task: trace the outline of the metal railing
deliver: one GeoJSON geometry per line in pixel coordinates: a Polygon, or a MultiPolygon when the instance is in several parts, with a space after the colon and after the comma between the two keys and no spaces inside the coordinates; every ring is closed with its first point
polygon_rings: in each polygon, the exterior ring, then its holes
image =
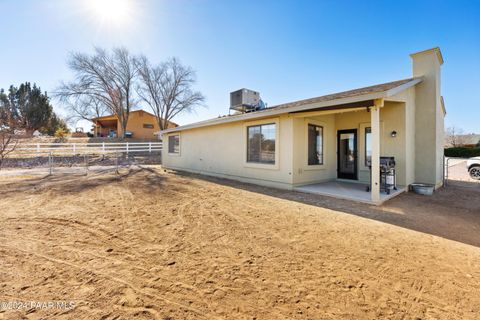
{"type": "Polygon", "coordinates": [[[444,157],[444,186],[452,185],[459,186],[463,186],[480,187],[480,180],[476,180],[471,177],[468,170],[467,166],[467,162],[470,158],[450,157],[444,157]]]}

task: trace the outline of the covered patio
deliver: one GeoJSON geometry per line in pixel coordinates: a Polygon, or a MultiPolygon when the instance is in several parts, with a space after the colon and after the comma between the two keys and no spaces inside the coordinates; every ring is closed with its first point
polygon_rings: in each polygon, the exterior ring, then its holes
{"type": "Polygon", "coordinates": [[[406,104],[402,97],[393,97],[362,100],[300,112],[291,113],[299,134],[295,135],[294,153],[300,155],[295,159],[302,169],[294,173],[294,190],[379,205],[406,190],[405,186],[410,183],[407,171],[412,172],[412,166],[408,164],[410,153],[408,145],[412,138],[412,130],[408,130],[412,123],[407,116],[406,104]],[[386,183],[386,172],[392,177],[388,193],[383,187],[386,183]],[[302,134],[307,128],[318,128],[319,133],[315,132],[311,138],[310,132],[302,134]],[[381,159],[391,159],[392,165],[381,164],[381,159]],[[318,161],[310,162],[311,158],[318,161]]]}
{"type": "Polygon", "coordinates": [[[117,118],[114,116],[103,116],[105,117],[100,117],[92,119],[93,124],[94,136],[97,137],[108,137],[117,136],[118,124],[117,118]]]}
{"type": "Polygon", "coordinates": [[[380,191],[378,201],[373,201],[371,193],[372,192],[366,191],[368,184],[343,181],[336,180],[338,181],[332,181],[307,185],[294,188],[295,191],[328,196],[336,198],[356,201],[371,204],[380,204],[406,191],[406,188],[401,186],[397,186],[397,190],[391,190],[389,194],[380,191]]]}

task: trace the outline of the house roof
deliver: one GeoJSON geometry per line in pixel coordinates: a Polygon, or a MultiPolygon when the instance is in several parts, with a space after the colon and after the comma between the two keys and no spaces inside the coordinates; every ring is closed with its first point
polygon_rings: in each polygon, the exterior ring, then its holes
{"type": "Polygon", "coordinates": [[[327,109],[328,107],[344,105],[362,101],[371,100],[390,97],[415,85],[424,79],[420,77],[418,78],[411,78],[384,83],[342,92],[286,103],[267,108],[254,112],[225,116],[164,130],[160,133],[165,133],[174,132],[209,126],[238,121],[248,120],[276,115],[286,113],[306,111],[313,109],[320,110],[323,108],[327,109]]]}
{"type": "MultiPolygon", "coordinates": [[[[113,114],[110,114],[112,115],[108,115],[94,118],[91,119],[92,122],[96,121],[100,121],[113,120],[117,119],[117,115],[113,114]]],[[[157,117],[155,115],[142,109],[140,109],[138,110],[130,111],[130,114],[142,112],[147,114],[153,117],[157,117]]],[[[169,121],[169,123],[176,127],[179,125],[173,122],[169,121]]]]}

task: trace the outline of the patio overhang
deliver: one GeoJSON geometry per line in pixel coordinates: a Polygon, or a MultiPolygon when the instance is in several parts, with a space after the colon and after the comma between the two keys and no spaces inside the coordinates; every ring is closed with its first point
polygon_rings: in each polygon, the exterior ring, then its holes
{"type": "Polygon", "coordinates": [[[95,124],[100,127],[105,128],[117,128],[117,121],[115,120],[95,120],[95,124]]]}
{"type": "Polygon", "coordinates": [[[118,127],[117,120],[111,118],[105,117],[102,119],[100,118],[92,119],[93,124],[94,123],[93,127],[95,136],[108,134],[109,129],[110,130],[117,131],[118,127]]]}
{"type": "Polygon", "coordinates": [[[294,111],[289,113],[295,118],[299,117],[314,116],[331,114],[349,111],[354,111],[369,110],[374,104],[374,100],[365,100],[363,101],[358,101],[354,102],[328,106],[311,109],[307,111],[294,111]]]}

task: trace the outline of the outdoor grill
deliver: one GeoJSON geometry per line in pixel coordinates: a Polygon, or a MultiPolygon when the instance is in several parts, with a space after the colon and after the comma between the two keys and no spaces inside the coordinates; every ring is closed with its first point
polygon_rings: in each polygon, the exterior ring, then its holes
{"type": "Polygon", "coordinates": [[[394,157],[380,157],[380,171],[388,171],[391,169],[395,169],[395,161],[394,157]]]}
{"type": "MultiPolygon", "coordinates": [[[[394,157],[380,157],[380,191],[384,191],[385,193],[390,194],[391,190],[397,190],[396,185],[396,172],[395,168],[396,164],[394,157]]],[[[371,177],[372,173],[371,166],[371,161],[368,166],[370,171],[370,183],[371,185],[371,177]]],[[[371,190],[371,186],[369,185],[366,189],[367,193],[371,190]]]]}

